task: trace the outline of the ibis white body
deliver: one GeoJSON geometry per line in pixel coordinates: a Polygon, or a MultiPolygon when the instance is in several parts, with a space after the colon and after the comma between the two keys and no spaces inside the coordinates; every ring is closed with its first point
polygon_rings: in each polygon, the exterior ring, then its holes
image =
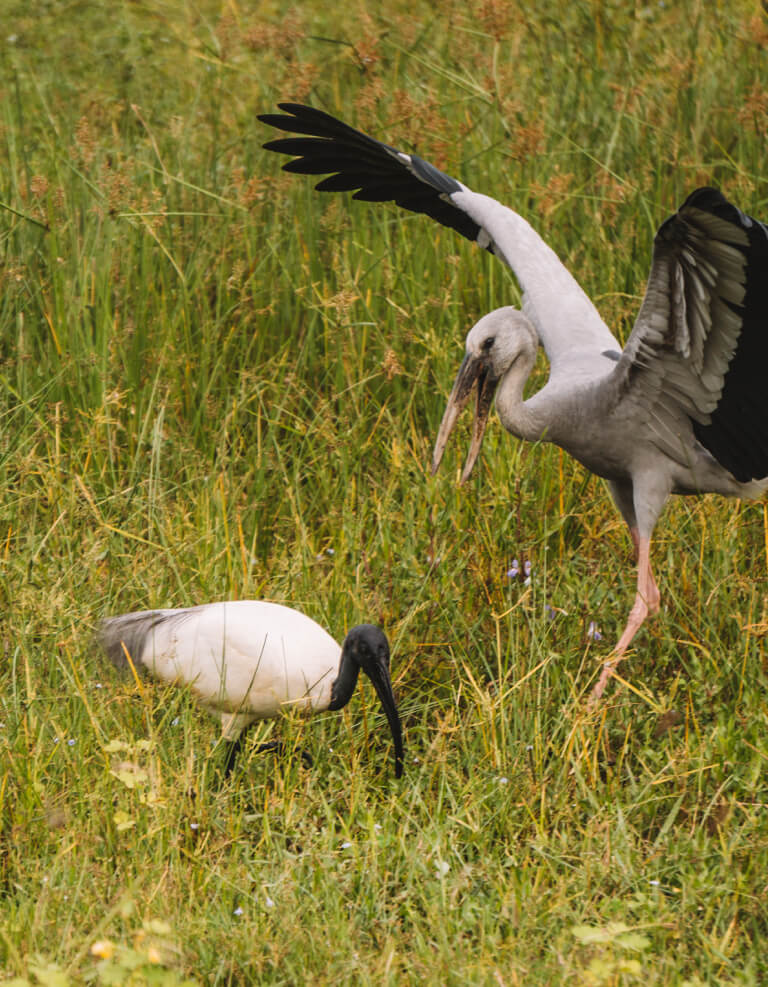
{"type": "Polygon", "coordinates": [[[393,734],[397,776],[402,772],[402,744],[401,729],[389,675],[389,647],[382,630],[368,623],[352,628],[341,645],[317,622],[290,607],[264,601],[226,601],[186,608],[135,612],[103,620],[99,638],[109,658],[117,667],[133,666],[166,683],[187,686],[205,709],[221,720],[224,739],[236,743],[252,722],[277,716],[293,707],[313,712],[341,708],[350,700],[361,668],[370,677],[385,710],[393,734]]]}
{"type": "Polygon", "coordinates": [[[111,630],[121,634],[130,653],[130,628],[144,627],[143,641],[131,660],[161,682],[187,685],[205,708],[221,719],[224,735],[230,740],[256,720],[275,717],[290,706],[320,711],[329,708],[331,687],[339,668],[341,647],[325,629],[301,612],[266,601],[233,601],[213,603],[186,609],[146,611],[113,618],[111,630]]]}

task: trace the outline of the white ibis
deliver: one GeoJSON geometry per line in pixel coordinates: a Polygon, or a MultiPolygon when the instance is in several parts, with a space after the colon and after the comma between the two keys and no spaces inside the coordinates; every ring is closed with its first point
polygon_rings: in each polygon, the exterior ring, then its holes
{"type": "Polygon", "coordinates": [[[477,193],[417,157],[383,144],[314,108],[284,102],[281,115],[261,115],[262,122],[303,136],[270,141],[265,148],[296,157],[283,170],[314,175],[331,174],[315,186],[320,191],[356,190],[353,199],[394,202],[408,210],[424,213],[497,255],[513,270],[523,291],[523,311],[503,307],[483,317],[466,336],[466,354],[447,405],[434,450],[433,473],[437,470],[452,427],[476,385],[477,399],[473,438],[462,479],[468,476],[478,454],[493,398],[503,427],[520,438],[555,443],[607,482],[615,503],[628,526],[637,557],[637,593],[625,628],[603,669],[592,695],[597,699],[648,614],[658,611],[660,596],[650,564],[650,535],[670,494],[716,493],[738,497],[757,497],[768,487],[768,389],[763,378],[768,364],[768,228],[735,208],[716,188],[698,188],[657,231],[645,295],[633,329],[623,350],[573,276],[525,219],[493,199],[477,193]],[[540,344],[551,362],[548,383],[526,400],[522,394],[540,344]]]}
{"type": "MultiPolygon", "coordinates": [[[[248,727],[257,720],[275,717],[290,707],[314,712],[342,709],[351,700],[361,668],[370,678],[384,709],[393,736],[396,778],[402,775],[403,761],[402,731],[389,675],[389,644],[382,630],[368,623],[351,628],[341,647],[319,624],[300,612],[278,604],[262,601],[231,601],[206,604],[190,608],[141,611],[102,620],[98,637],[108,656],[116,667],[142,669],[159,680],[188,687],[203,707],[221,719],[223,738],[230,744],[224,772],[228,775],[248,727]]],[[[282,749],[275,743],[261,745],[261,749],[282,749]]]]}

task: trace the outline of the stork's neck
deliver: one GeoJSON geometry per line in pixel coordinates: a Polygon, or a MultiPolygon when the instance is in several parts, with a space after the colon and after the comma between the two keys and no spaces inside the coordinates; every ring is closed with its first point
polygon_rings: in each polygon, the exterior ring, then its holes
{"type": "Polygon", "coordinates": [[[497,413],[504,428],[519,438],[534,442],[539,441],[545,437],[547,423],[530,408],[530,403],[523,399],[523,389],[535,363],[535,349],[531,352],[525,351],[521,353],[501,379],[497,392],[495,401],[497,413]]]}
{"type": "Polygon", "coordinates": [[[493,251],[506,262],[516,275],[531,309],[528,314],[533,316],[544,347],[551,361],[564,346],[583,344],[590,347],[615,348],[616,342],[590,299],[556,254],[522,216],[488,197],[464,188],[449,197],[483,228],[494,244],[493,251]]]}
{"type": "Polygon", "coordinates": [[[333,681],[331,688],[331,699],[328,709],[332,711],[340,709],[347,705],[353,695],[357,682],[360,670],[360,666],[343,651],[341,659],[337,678],[333,681]]]}

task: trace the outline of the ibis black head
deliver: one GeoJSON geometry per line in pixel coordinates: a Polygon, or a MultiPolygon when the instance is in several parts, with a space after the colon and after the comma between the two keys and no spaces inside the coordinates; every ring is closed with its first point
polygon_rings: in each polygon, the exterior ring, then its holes
{"type": "Polygon", "coordinates": [[[330,710],[340,709],[348,703],[354,690],[361,668],[371,680],[384,709],[392,733],[395,757],[395,774],[399,779],[403,770],[403,746],[401,725],[392,688],[389,669],[390,653],[387,639],[382,630],[372,624],[363,624],[351,628],[343,643],[338,678],[332,683],[330,710]]]}

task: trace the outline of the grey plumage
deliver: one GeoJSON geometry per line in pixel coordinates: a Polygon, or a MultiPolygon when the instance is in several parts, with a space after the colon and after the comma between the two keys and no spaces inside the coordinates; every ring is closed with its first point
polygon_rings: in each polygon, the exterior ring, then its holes
{"type": "Polygon", "coordinates": [[[434,218],[491,251],[514,270],[523,292],[522,313],[507,306],[483,317],[467,335],[466,354],[451,392],[435,445],[432,471],[438,468],[451,430],[476,385],[477,401],[474,431],[462,479],[467,478],[477,457],[494,394],[498,416],[506,429],[525,440],[554,442],[607,481],[614,500],[629,528],[638,559],[637,595],[627,625],[595,689],[597,696],[647,614],[659,608],[659,593],[650,566],[650,538],[668,495],[711,492],[740,497],[759,496],[768,483],[768,391],[764,381],[768,360],[768,229],[710,188],[696,189],[657,232],[646,291],[633,329],[623,351],[582,289],[542,238],[516,212],[440,173],[420,159],[383,144],[316,109],[280,103],[286,115],[259,118],[281,129],[309,135],[299,143],[290,138],[270,142],[267,149],[302,156],[284,169],[309,174],[337,173],[315,186],[320,190],[359,189],[354,198],[388,200],[434,218]],[[548,382],[526,400],[523,390],[540,344],[551,362],[548,382]]]}
{"type": "Polygon", "coordinates": [[[123,670],[130,667],[126,652],[137,670],[144,666],[144,656],[151,641],[154,631],[160,626],[183,622],[196,608],[156,610],[135,612],[108,618],[101,621],[97,633],[99,643],[112,664],[117,668],[123,670]]]}

